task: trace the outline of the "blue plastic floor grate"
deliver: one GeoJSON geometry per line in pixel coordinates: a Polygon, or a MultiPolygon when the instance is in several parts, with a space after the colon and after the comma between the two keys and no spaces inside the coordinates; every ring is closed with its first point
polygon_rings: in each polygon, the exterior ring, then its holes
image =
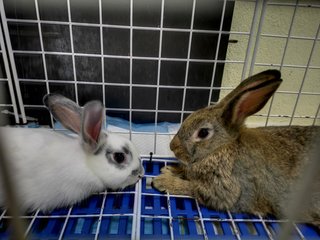
{"type": "MultiPolygon", "coordinates": [[[[227,212],[219,212],[205,208],[192,198],[185,196],[177,196],[161,193],[151,187],[152,178],[158,175],[162,167],[168,164],[176,164],[175,159],[154,158],[152,162],[147,159],[142,159],[146,172],[144,178],[135,186],[119,192],[105,192],[91,196],[90,198],[68,209],[58,209],[46,214],[40,211],[21,217],[25,220],[27,227],[26,235],[33,240],[47,239],[45,240],[62,239],[72,240],[81,239],[277,239],[277,235],[280,229],[281,220],[277,220],[271,217],[263,217],[246,214],[238,214],[227,212]]],[[[292,223],[296,231],[292,239],[320,239],[320,231],[309,225],[292,223]]],[[[10,218],[4,210],[0,215],[0,239],[8,239],[10,235],[10,218]]]]}

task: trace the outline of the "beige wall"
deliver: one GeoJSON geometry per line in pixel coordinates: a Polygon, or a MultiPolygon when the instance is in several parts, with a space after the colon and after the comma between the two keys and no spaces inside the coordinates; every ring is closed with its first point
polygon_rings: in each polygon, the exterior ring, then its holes
{"type": "MultiPolygon", "coordinates": [[[[311,55],[310,67],[306,75],[305,81],[302,87],[302,92],[307,92],[311,94],[302,94],[299,99],[295,113],[295,117],[304,117],[302,118],[294,118],[292,124],[307,125],[313,124],[314,119],[308,117],[314,117],[320,103],[320,37],[319,35],[313,53],[311,51],[314,40],[310,39],[290,39],[287,48],[283,62],[286,65],[297,65],[306,66],[311,55]]],[[[294,6],[281,6],[267,5],[264,23],[262,27],[262,34],[272,34],[284,36],[288,35],[294,10],[294,6]]],[[[297,7],[296,14],[293,22],[291,35],[299,37],[315,38],[320,21],[320,8],[310,7],[297,7]]],[[[256,63],[280,64],[282,60],[287,38],[271,37],[261,36],[259,46],[257,49],[256,63]]],[[[241,1],[236,1],[231,31],[236,32],[249,32],[253,16],[255,6],[255,2],[241,1]]],[[[278,91],[288,91],[299,92],[305,72],[306,68],[288,67],[282,67],[282,73],[283,83],[278,91]]],[[[276,93],[271,110],[271,115],[286,115],[291,116],[298,94],[276,93]]],[[[239,43],[230,43],[227,52],[227,60],[236,61],[244,61],[248,43],[249,35],[231,34],[230,39],[236,39],[239,43]]],[[[224,88],[235,87],[240,81],[243,68],[243,63],[226,63],[222,84],[224,88]]],[[[286,117],[273,117],[269,119],[268,125],[281,124],[286,125],[290,123],[290,118],[286,117]]],[[[265,125],[266,121],[266,117],[252,117],[248,119],[248,125],[265,125]]],[[[255,66],[254,73],[271,68],[280,68],[269,66],[255,66]]],[[[267,114],[270,107],[270,100],[266,107],[258,113],[267,114]]],[[[302,3],[318,4],[320,7],[320,1],[299,1],[302,3]]],[[[293,3],[296,1],[269,1],[272,2],[293,3]]],[[[221,97],[228,93],[228,90],[222,90],[221,97]]],[[[318,119],[315,123],[319,126],[320,122],[318,119]]],[[[251,51],[249,61],[253,58],[251,51]]]]}

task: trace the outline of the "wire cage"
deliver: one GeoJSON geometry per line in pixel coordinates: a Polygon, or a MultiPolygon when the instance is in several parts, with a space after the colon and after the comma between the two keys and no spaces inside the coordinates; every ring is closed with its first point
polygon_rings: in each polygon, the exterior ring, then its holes
{"type": "MultiPolygon", "coordinates": [[[[247,124],[251,126],[290,125],[319,125],[320,93],[320,2],[316,0],[305,1],[291,0],[238,1],[222,0],[96,0],[92,1],[70,0],[0,0],[1,28],[0,86],[6,93],[0,105],[1,116],[7,116],[11,125],[20,124],[30,127],[51,127],[57,130],[62,130],[43,106],[42,98],[46,93],[57,92],[71,98],[81,105],[90,100],[97,99],[104,103],[107,115],[106,128],[131,139],[141,152],[145,175],[142,180],[133,187],[120,192],[105,192],[96,194],[79,204],[68,209],[58,209],[49,213],[37,212],[22,217],[27,223],[25,235],[33,239],[102,239],[106,238],[131,239],[276,239],[282,222],[286,220],[228,212],[219,212],[205,208],[192,198],[161,193],[151,187],[152,178],[158,175],[163,166],[177,163],[169,147],[170,141],[185,118],[195,110],[216,102],[237,86],[241,80],[255,73],[271,68],[281,70],[284,82],[269,103],[257,114],[248,119],[247,124]],[[149,159],[149,152],[153,153],[153,160],[149,159]]],[[[305,224],[293,223],[296,239],[320,239],[319,230],[305,224]]],[[[8,238],[12,230],[9,226],[10,216],[3,210],[0,216],[0,239],[8,238]]]]}

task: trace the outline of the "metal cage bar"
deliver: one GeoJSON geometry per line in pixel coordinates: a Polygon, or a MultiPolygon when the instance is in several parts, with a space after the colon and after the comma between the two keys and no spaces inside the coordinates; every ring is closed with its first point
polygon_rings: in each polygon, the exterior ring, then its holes
{"type": "MultiPolygon", "coordinates": [[[[283,67],[284,61],[286,54],[288,46],[289,41],[292,33],[294,19],[295,19],[297,8],[298,0],[296,0],[296,4],[294,8],[294,11],[291,19],[291,23],[289,29],[288,36],[287,36],[285,45],[283,54],[280,65],[280,69],[279,70],[281,71],[283,67]]],[[[270,116],[273,103],[274,99],[274,96],[272,96],[270,100],[270,104],[267,115],[266,124],[265,124],[267,127],[269,120],[269,116],[270,116]]]]}
{"type": "Polygon", "coordinates": [[[156,155],[157,151],[157,130],[158,122],[159,98],[160,84],[161,64],[162,49],[163,35],[163,26],[164,12],[164,8],[165,0],[161,0],[161,9],[160,16],[161,14],[160,21],[160,27],[159,42],[158,61],[157,81],[156,88],[156,97],[155,112],[155,116],[154,135],[154,142],[153,151],[156,155]]]}
{"type": "Polygon", "coordinates": [[[7,75],[5,80],[8,82],[9,91],[11,102],[12,104],[14,117],[17,124],[20,122],[18,113],[18,109],[15,96],[13,87],[11,74],[7,56],[7,54],[4,39],[3,35],[2,34],[3,33],[1,23],[0,26],[0,33],[1,31],[0,41],[1,51],[2,57],[4,64],[6,75],[7,75]]]}
{"type": "Polygon", "coordinates": [[[306,77],[309,67],[312,58],[315,51],[314,51],[317,40],[316,40],[319,36],[320,29],[320,25],[319,23],[318,27],[315,40],[313,42],[310,55],[308,59],[308,61],[303,77],[299,90],[296,101],[295,100],[294,106],[291,117],[289,124],[290,125],[291,125],[294,118],[295,113],[297,108],[298,103],[301,95],[302,89],[304,85],[306,77]]]}
{"type": "Polygon", "coordinates": [[[71,51],[72,60],[73,76],[74,80],[75,94],[75,102],[79,104],[78,90],[78,86],[76,70],[75,61],[74,40],[73,42],[73,29],[71,13],[70,0],[67,0],[67,4],[68,18],[68,22],[70,35],[71,51]]]}
{"type": "Polygon", "coordinates": [[[185,108],[186,91],[187,85],[188,76],[189,66],[191,60],[190,58],[192,42],[194,23],[195,11],[197,0],[193,0],[192,11],[191,18],[190,29],[188,45],[188,49],[186,66],[186,70],[184,82],[183,91],[182,106],[181,110],[181,114],[180,123],[182,123],[184,118],[185,108]]]}
{"type": "Polygon", "coordinates": [[[223,5],[223,7],[220,22],[218,37],[218,41],[217,41],[215,57],[214,58],[215,62],[214,62],[212,78],[210,88],[208,103],[209,106],[211,101],[212,95],[212,88],[214,85],[214,81],[216,73],[217,63],[218,58],[219,54],[220,45],[221,37],[221,33],[223,26],[225,13],[227,0],[224,0],[223,5]]]}
{"type": "MultiPolygon", "coordinates": [[[[3,30],[3,31],[5,38],[5,42],[8,52],[8,53],[10,64],[12,71],[12,77],[15,87],[17,96],[17,101],[19,105],[19,109],[21,114],[22,122],[22,123],[26,123],[27,121],[25,111],[23,106],[23,102],[20,87],[18,80],[17,70],[16,67],[10,39],[5,10],[3,0],[1,0],[0,3],[0,12],[3,30]]],[[[5,63],[6,65],[6,60],[5,63]]]]}
{"type": "Polygon", "coordinates": [[[258,50],[259,46],[261,33],[263,24],[264,23],[266,8],[267,4],[267,0],[263,0],[261,9],[262,8],[260,17],[258,26],[257,33],[255,41],[255,45],[254,48],[251,62],[249,71],[249,75],[250,77],[253,73],[254,68],[256,60],[258,50]]]}
{"type": "MultiPolygon", "coordinates": [[[[102,93],[102,97],[103,97],[102,101],[104,106],[106,106],[105,96],[105,78],[104,61],[104,51],[103,38],[104,40],[103,27],[102,12],[102,0],[99,0],[99,17],[100,35],[100,39],[101,57],[101,71],[102,93]]],[[[104,126],[106,129],[106,122],[105,120],[104,126]]]]}

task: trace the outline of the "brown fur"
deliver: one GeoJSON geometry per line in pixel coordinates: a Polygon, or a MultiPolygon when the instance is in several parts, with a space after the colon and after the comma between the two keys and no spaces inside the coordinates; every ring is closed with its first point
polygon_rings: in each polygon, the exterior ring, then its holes
{"type": "MultiPolygon", "coordinates": [[[[284,210],[291,192],[304,167],[308,162],[308,152],[312,145],[312,140],[320,131],[320,127],[313,126],[307,127],[298,126],[247,128],[244,124],[245,118],[258,111],[263,107],[281,83],[279,71],[271,70],[256,75],[244,81],[218,104],[196,111],[185,120],[178,132],[171,142],[170,147],[180,161],[178,166],[168,166],[163,168],[160,175],[155,178],[153,182],[154,187],[161,191],[165,191],[173,194],[190,195],[206,206],[219,210],[239,211],[263,215],[273,214],[279,217],[284,217],[284,210]],[[199,139],[197,133],[204,128],[209,128],[213,135],[205,139],[199,139]]],[[[320,222],[320,193],[316,193],[315,199],[305,212],[304,219],[313,223],[320,222]]]]}

